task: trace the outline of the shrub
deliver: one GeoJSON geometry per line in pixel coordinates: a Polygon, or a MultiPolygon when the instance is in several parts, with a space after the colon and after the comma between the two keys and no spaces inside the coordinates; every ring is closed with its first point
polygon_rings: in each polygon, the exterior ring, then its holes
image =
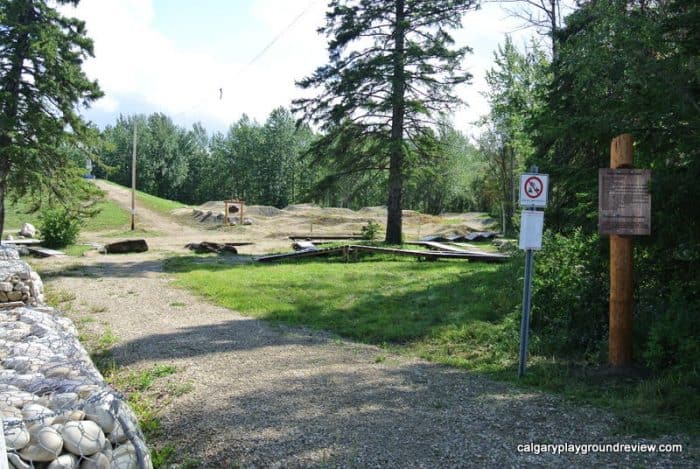
{"type": "Polygon", "coordinates": [[[51,248],[62,248],[74,243],[77,239],[80,229],[80,219],[74,216],[67,210],[63,208],[49,208],[42,211],[39,216],[39,230],[44,241],[44,245],[51,248]]]}
{"type": "Polygon", "coordinates": [[[371,220],[361,228],[361,232],[363,239],[370,241],[374,240],[379,232],[380,226],[379,224],[371,220]]]}
{"type": "Polygon", "coordinates": [[[543,249],[535,255],[533,287],[532,329],[533,333],[533,347],[542,354],[565,356],[581,356],[599,351],[607,333],[608,290],[606,265],[601,254],[600,238],[597,234],[585,235],[579,228],[568,235],[546,233],[543,242],[543,249]]]}
{"type": "Polygon", "coordinates": [[[642,351],[642,355],[646,365],[658,372],[673,369],[685,373],[693,372],[697,374],[700,361],[700,308],[700,304],[692,298],[688,298],[688,290],[697,285],[674,285],[670,294],[664,303],[655,305],[656,313],[655,317],[650,320],[648,337],[642,351]]]}

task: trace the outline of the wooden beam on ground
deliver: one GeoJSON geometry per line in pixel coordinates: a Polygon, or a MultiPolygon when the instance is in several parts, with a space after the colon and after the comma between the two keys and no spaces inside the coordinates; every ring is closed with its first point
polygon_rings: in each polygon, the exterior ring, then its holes
{"type": "Polygon", "coordinates": [[[31,253],[40,257],[64,257],[67,255],[63,252],[54,250],[40,247],[28,246],[26,249],[31,253]]]}
{"type": "Polygon", "coordinates": [[[270,262],[280,260],[296,258],[320,256],[328,255],[337,253],[341,253],[347,250],[348,246],[341,246],[339,247],[311,250],[304,250],[290,253],[276,254],[257,257],[256,260],[260,262],[270,262]]]}
{"type": "Polygon", "coordinates": [[[454,251],[447,252],[443,251],[425,251],[375,247],[369,246],[351,245],[349,250],[353,251],[383,253],[431,259],[447,258],[445,259],[462,259],[485,262],[504,262],[509,259],[509,256],[501,254],[496,254],[471,251],[454,252],[454,251]]]}
{"type": "Polygon", "coordinates": [[[310,234],[308,235],[292,235],[288,236],[289,239],[294,240],[300,239],[303,240],[356,240],[366,239],[361,235],[314,235],[310,234]]]}
{"type": "Polygon", "coordinates": [[[14,240],[4,240],[0,243],[3,245],[29,245],[40,244],[44,241],[40,240],[34,239],[16,239],[14,240]]]}
{"type": "Polygon", "coordinates": [[[404,244],[411,245],[423,246],[436,251],[461,252],[469,252],[465,250],[454,246],[432,241],[417,241],[415,242],[407,242],[404,244]]]}
{"type": "Polygon", "coordinates": [[[258,257],[256,260],[260,262],[270,262],[280,260],[319,256],[342,253],[353,252],[380,253],[407,256],[418,258],[433,259],[461,259],[482,262],[504,262],[508,260],[509,256],[501,254],[472,251],[430,251],[412,250],[356,245],[347,245],[338,247],[315,249],[307,249],[290,253],[276,254],[258,257]]]}

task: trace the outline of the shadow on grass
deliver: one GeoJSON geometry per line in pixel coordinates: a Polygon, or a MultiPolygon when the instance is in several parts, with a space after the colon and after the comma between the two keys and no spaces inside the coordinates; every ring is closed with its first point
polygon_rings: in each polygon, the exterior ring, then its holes
{"type": "Polygon", "coordinates": [[[435,329],[463,330],[476,322],[496,324],[512,311],[520,299],[512,282],[517,281],[515,269],[511,265],[474,264],[457,261],[421,262],[384,258],[345,263],[338,259],[314,260],[276,264],[255,264],[243,267],[211,262],[201,262],[191,256],[166,260],[165,270],[184,275],[181,282],[221,305],[259,318],[330,331],[349,338],[375,344],[389,343],[402,344],[432,335],[435,329]]]}

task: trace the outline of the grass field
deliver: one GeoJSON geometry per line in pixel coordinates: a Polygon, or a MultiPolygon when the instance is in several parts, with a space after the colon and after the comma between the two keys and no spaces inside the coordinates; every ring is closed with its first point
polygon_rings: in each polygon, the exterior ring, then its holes
{"type": "Polygon", "coordinates": [[[380,256],[347,263],[339,259],[322,261],[309,260],[283,264],[233,264],[224,257],[204,256],[173,257],[166,261],[166,269],[175,274],[178,282],[218,304],[257,318],[325,330],[353,340],[379,345],[390,350],[421,357],[434,362],[467,369],[522,386],[555,392],[569,399],[606,408],[618,414],[622,423],[619,432],[652,435],[680,431],[698,434],[698,419],[686,418],[697,400],[683,395],[684,390],[655,379],[604,376],[599,374],[600,367],[563,361],[531,354],[526,375],[523,379],[516,378],[519,337],[519,308],[523,281],[519,262],[495,265],[451,261],[423,262],[380,256]]]}
{"type": "Polygon", "coordinates": [[[252,316],[333,331],[343,336],[364,342],[402,344],[432,337],[441,337],[464,328],[490,328],[501,322],[504,313],[512,310],[517,299],[508,293],[506,278],[502,274],[502,266],[492,264],[482,265],[459,262],[412,262],[389,260],[351,263],[327,262],[308,262],[274,265],[253,265],[242,267],[219,265],[197,268],[186,257],[169,261],[168,268],[185,274],[179,277],[181,284],[194,288],[223,305],[252,316]]]}
{"type": "MultiPolygon", "coordinates": [[[[122,209],[112,201],[106,200],[97,203],[95,207],[99,212],[93,217],[85,220],[82,230],[87,231],[98,231],[118,229],[124,227],[129,221],[128,212],[122,209]]],[[[29,202],[22,200],[18,202],[14,203],[7,203],[5,215],[5,232],[18,231],[23,223],[30,223],[36,226],[39,226],[39,212],[31,212],[31,206],[29,202]]]]}
{"type": "Polygon", "coordinates": [[[9,200],[5,200],[5,214],[4,231],[18,231],[21,227],[23,223],[30,223],[36,226],[38,223],[38,212],[29,212],[32,208],[29,202],[22,200],[16,202],[12,202],[9,200]]]}
{"type": "Polygon", "coordinates": [[[82,228],[83,231],[100,231],[118,229],[126,226],[129,222],[129,216],[128,212],[109,200],[105,200],[98,203],[96,206],[100,211],[93,217],[86,220],[82,228]]]}
{"type": "MultiPolygon", "coordinates": [[[[138,190],[136,192],[136,204],[142,204],[152,210],[164,215],[169,215],[172,210],[180,208],[186,208],[190,206],[179,202],[173,201],[148,194],[138,190]]],[[[106,183],[118,187],[125,187],[110,181],[101,180],[106,183]]]]}

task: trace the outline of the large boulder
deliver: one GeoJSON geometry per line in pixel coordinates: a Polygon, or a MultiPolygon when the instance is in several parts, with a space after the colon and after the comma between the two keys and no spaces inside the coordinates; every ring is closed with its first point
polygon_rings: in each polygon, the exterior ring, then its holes
{"type": "Polygon", "coordinates": [[[36,234],[37,230],[36,229],[32,224],[28,223],[24,223],[21,228],[19,232],[19,235],[26,238],[34,238],[36,234]]]}
{"type": "Polygon", "coordinates": [[[104,252],[109,254],[126,253],[144,252],[148,251],[148,245],[144,239],[135,239],[129,240],[120,241],[104,245],[104,252]]]}

